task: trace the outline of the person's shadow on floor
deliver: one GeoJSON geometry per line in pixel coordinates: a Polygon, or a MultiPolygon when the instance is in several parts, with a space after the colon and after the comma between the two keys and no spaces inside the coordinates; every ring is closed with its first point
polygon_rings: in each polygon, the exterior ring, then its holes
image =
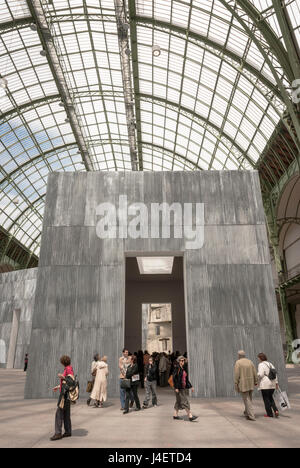
{"type": "Polygon", "coordinates": [[[89,432],[85,429],[77,429],[73,431],[72,432],[72,436],[75,437],[85,437],[87,436],[89,432]]]}

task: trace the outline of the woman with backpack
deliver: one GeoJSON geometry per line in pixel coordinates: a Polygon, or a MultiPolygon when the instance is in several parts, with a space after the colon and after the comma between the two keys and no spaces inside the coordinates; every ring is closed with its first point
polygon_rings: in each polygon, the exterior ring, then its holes
{"type": "Polygon", "coordinates": [[[278,384],[277,373],[275,368],[272,363],[268,362],[267,357],[264,353],[260,353],[258,356],[259,361],[258,370],[259,387],[257,388],[261,391],[266,411],[267,414],[263,417],[273,418],[273,411],[276,418],[280,417],[279,416],[279,412],[274,401],[273,397],[275,390],[279,388],[278,384]]]}

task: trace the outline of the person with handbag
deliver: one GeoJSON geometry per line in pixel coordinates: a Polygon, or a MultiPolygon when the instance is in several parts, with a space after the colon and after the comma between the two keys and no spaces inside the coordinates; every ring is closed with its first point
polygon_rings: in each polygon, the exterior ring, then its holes
{"type": "Polygon", "coordinates": [[[258,390],[261,391],[266,411],[264,417],[269,418],[273,418],[273,411],[276,418],[280,417],[279,416],[279,412],[276,405],[273,397],[275,390],[279,388],[277,374],[276,370],[272,363],[268,362],[267,357],[263,352],[258,355],[259,362],[258,369],[258,377],[259,383],[258,390]]]}
{"type": "MultiPolygon", "coordinates": [[[[94,359],[91,366],[91,372],[92,380],[88,381],[86,392],[88,393],[92,393],[94,386],[97,370],[96,368],[97,364],[100,360],[101,359],[99,354],[94,355],[94,359]]],[[[90,396],[87,401],[87,404],[89,407],[92,400],[92,399],[90,396]]]]}
{"type": "Polygon", "coordinates": [[[54,393],[60,390],[60,392],[55,419],[55,435],[49,440],[56,441],[68,437],[72,437],[71,412],[71,403],[68,397],[68,389],[70,385],[65,385],[68,384],[68,377],[74,379],[74,371],[71,365],[71,360],[69,356],[61,356],[60,363],[64,366],[64,370],[63,374],[59,373],[58,376],[60,379],[60,385],[53,388],[54,393]],[[64,423],[65,432],[66,433],[62,434],[62,426],[64,423]]]}
{"type": "Polygon", "coordinates": [[[186,364],[186,360],[184,356],[179,356],[177,361],[178,361],[179,366],[174,369],[173,377],[170,381],[174,388],[176,397],[176,400],[174,408],[175,412],[173,418],[175,420],[179,420],[183,419],[179,417],[179,410],[184,409],[188,416],[190,422],[194,421],[199,417],[193,416],[190,408],[190,404],[188,398],[189,390],[194,391],[193,387],[189,380],[188,371],[186,364]]]}
{"type": "Polygon", "coordinates": [[[138,395],[138,388],[140,381],[139,371],[137,363],[137,359],[136,356],[131,356],[131,361],[127,369],[125,378],[123,384],[126,389],[126,393],[125,406],[123,414],[129,413],[129,402],[132,398],[131,394],[132,394],[136,405],[135,411],[140,411],[141,409],[140,401],[138,395]]]}

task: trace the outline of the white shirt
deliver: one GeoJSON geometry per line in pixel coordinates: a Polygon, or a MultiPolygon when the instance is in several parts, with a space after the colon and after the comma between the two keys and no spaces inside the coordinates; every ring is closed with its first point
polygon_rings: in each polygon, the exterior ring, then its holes
{"type": "Polygon", "coordinates": [[[274,380],[270,380],[268,377],[270,370],[270,368],[274,368],[273,364],[267,361],[266,361],[259,363],[258,370],[259,388],[257,389],[261,390],[276,389],[276,384],[278,384],[278,380],[277,378],[274,380]]]}

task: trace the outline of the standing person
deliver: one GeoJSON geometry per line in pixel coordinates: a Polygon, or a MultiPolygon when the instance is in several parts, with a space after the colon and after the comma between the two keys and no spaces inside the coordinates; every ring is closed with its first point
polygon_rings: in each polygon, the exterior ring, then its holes
{"type": "Polygon", "coordinates": [[[194,389],[192,385],[189,380],[188,372],[185,368],[185,360],[184,356],[179,356],[178,361],[179,367],[175,368],[173,376],[174,388],[176,396],[176,400],[174,408],[175,410],[173,418],[175,420],[180,420],[179,414],[179,410],[184,409],[188,416],[190,422],[192,422],[198,418],[192,414],[188,397],[190,388],[193,393],[194,389]]]}
{"type": "MultiPolygon", "coordinates": [[[[120,378],[120,392],[121,410],[125,411],[126,390],[122,388],[121,383],[122,381],[126,376],[127,369],[131,362],[131,358],[129,356],[129,351],[125,348],[124,347],[123,352],[123,353],[119,360],[120,378]]],[[[130,399],[131,399],[130,407],[132,407],[134,402],[134,398],[132,392],[131,395],[130,399]]]]}
{"type": "Polygon", "coordinates": [[[275,389],[279,389],[277,375],[274,380],[269,378],[271,369],[275,370],[275,368],[271,362],[268,362],[267,357],[263,352],[258,355],[259,361],[258,370],[259,390],[261,391],[266,411],[267,414],[263,416],[266,417],[273,418],[273,411],[276,418],[280,417],[279,416],[279,412],[274,401],[273,396],[275,389]]]}
{"type": "Polygon", "coordinates": [[[149,403],[151,395],[152,393],[152,403],[153,407],[157,407],[157,396],[156,392],[157,380],[157,367],[152,356],[150,356],[148,365],[146,367],[145,372],[146,378],[145,376],[146,393],[145,400],[143,404],[144,409],[148,408],[149,403]]]}
{"type": "Polygon", "coordinates": [[[29,362],[28,354],[25,354],[24,365],[24,372],[26,372],[28,367],[28,360],[29,362]]]}
{"type": "Polygon", "coordinates": [[[235,365],[234,372],[235,388],[238,393],[241,393],[244,402],[245,408],[244,414],[248,420],[255,421],[256,419],[254,413],[252,401],[253,392],[255,387],[258,383],[258,378],[256,370],[254,365],[252,361],[246,358],[245,351],[242,350],[238,352],[238,359],[235,365]]]}
{"type": "Polygon", "coordinates": [[[131,361],[127,369],[125,378],[131,381],[131,388],[127,389],[126,390],[125,408],[123,414],[127,414],[129,411],[129,402],[131,398],[131,392],[133,395],[136,406],[135,411],[140,411],[141,409],[140,401],[138,395],[139,375],[138,370],[137,359],[135,356],[131,356],[131,361]]]}
{"type": "Polygon", "coordinates": [[[144,359],[143,357],[144,361],[144,368],[147,364],[148,366],[149,360],[149,358],[150,356],[147,350],[145,350],[144,353],[144,359]]]}
{"type": "Polygon", "coordinates": [[[53,391],[56,392],[60,390],[55,420],[55,435],[49,440],[53,441],[72,436],[71,413],[71,403],[68,397],[68,393],[66,384],[68,383],[68,379],[74,377],[74,373],[73,369],[71,365],[71,360],[69,356],[61,356],[60,363],[64,366],[64,370],[63,374],[58,373],[58,377],[60,380],[60,385],[53,388],[53,391]],[[62,425],[64,424],[65,433],[62,435],[62,425]]]}
{"type": "Polygon", "coordinates": [[[91,394],[91,399],[95,401],[94,406],[98,408],[102,408],[104,403],[107,399],[107,377],[109,373],[108,369],[107,360],[107,356],[105,356],[98,361],[94,370],[96,370],[96,375],[93,390],[91,394]]]}
{"type": "Polygon", "coordinates": [[[167,379],[168,381],[167,374],[167,368],[168,360],[165,353],[161,353],[159,364],[160,383],[160,387],[164,387],[167,386],[167,379]]]}
{"type": "MultiPolygon", "coordinates": [[[[93,359],[93,361],[91,367],[91,371],[93,386],[94,388],[96,373],[96,368],[97,364],[100,360],[100,355],[98,354],[96,354],[93,359]]],[[[87,401],[87,405],[89,406],[91,402],[92,398],[90,396],[87,401]]]]}
{"type": "Polygon", "coordinates": [[[137,354],[137,361],[139,372],[140,377],[141,387],[144,388],[144,368],[143,355],[143,351],[141,350],[139,350],[137,354]]]}

